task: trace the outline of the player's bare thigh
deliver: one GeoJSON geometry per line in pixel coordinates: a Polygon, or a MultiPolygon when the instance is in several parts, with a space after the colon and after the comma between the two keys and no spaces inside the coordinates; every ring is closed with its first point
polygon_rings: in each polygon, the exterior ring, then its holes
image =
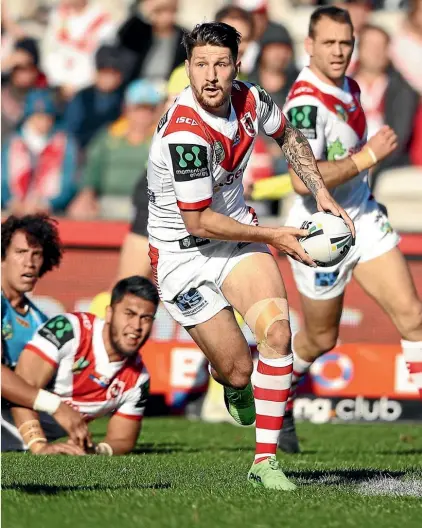
{"type": "Polygon", "coordinates": [[[403,338],[412,341],[422,341],[422,304],[418,296],[407,262],[399,249],[396,247],[380,256],[357,265],[354,270],[354,277],[368,294],[375,299],[384,310],[390,316],[403,338]]]}
{"type": "MultiPolygon", "coordinates": [[[[286,291],[280,271],[276,262],[272,255],[265,253],[254,253],[240,261],[230,272],[222,284],[222,292],[231,305],[244,317],[250,308],[257,302],[272,298],[287,299],[286,291]]],[[[290,326],[288,318],[276,321],[269,327],[267,341],[270,346],[267,350],[259,350],[268,357],[278,357],[290,353],[290,326]]]]}
{"type": "Polygon", "coordinates": [[[140,275],[151,279],[152,273],[148,252],[149,248],[148,243],[148,239],[145,237],[131,232],[126,235],[121,249],[119,263],[117,280],[119,280],[134,275],[140,275]]]}
{"type": "Polygon", "coordinates": [[[344,293],[331,299],[316,300],[300,294],[302,316],[303,318],[303,324],[300,331],[294,337],[294,350],[303,360],[311,362],[324,353],[329,351],[336,346],[339,330],[339,326],[343,307],[344,293]]]}
{"type": "Polygon", "coordinates": [[[186,328],[192,338],[206,356],[217,374],[215,378],[223,384],[242,389],[248,384],[253,370],[253,365],[249,346],[237,323],[232,308],[225,308],[219,312],[213,317],[206,322],[190,327],[186,328]]]}

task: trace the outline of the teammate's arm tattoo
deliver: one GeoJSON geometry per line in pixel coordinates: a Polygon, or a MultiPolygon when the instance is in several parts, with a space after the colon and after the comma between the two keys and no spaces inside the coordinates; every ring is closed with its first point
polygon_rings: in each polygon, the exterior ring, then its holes
{"type": "Polygon", "coordinates": [[[290,122],[286,120],[286,125],[284,133],[281,137],[276,139],[290,165],[306,186],[311,193],[315,196],[320,189],[326,187],[319,172],[316,161],[309,143],[301,131],[292,126],[290,122]]]}

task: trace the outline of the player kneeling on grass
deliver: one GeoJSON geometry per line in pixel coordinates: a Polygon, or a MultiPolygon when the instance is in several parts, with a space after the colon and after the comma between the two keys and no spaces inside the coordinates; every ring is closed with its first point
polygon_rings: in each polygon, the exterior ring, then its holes
{"type": "MultiPolygon", "coordinates": [[[[97,454],[116,455],[128,453],[133,449],[139,435],[149,388],[149,375],[143,363],[139,351],[150,335],[159,300],[157,290],[148,279],[138,276],[132,276],[118,282],[113,289],[110,304],[107,308],[105,321],[91,314],[82,312],[68,313],[54,317],[41,326],[25,348],[15,370],[26,382],[38,388],[44,388],[51,382],[52,390],[64,401],[82,413],[88,421],[112,413],[104,440],[89,450],[97,454]]],[[[16,425],[32,453],[41,454],[56,454],[83,455],[87,451],[71,441],[50,445],[47,441],[36,412],[15,406],[12,411],[16,425]]]]}

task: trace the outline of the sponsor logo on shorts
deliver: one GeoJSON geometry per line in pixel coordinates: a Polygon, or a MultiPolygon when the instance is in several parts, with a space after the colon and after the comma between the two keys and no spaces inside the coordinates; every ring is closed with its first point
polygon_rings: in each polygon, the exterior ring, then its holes
{"type": "Polygon", "coordinates": [[[192,236],[193,235],[189,235],[189,236],[179,240],[179,245],[180,249],[188,249],[194,247],[199,247],[210,243],[210,239],[192,236]]]}
{"type": "Polygon", "coordinates": [[[322,290],[327,287],[330,287],[334,285],[339,275],[339,270],[332,272],[315,272],[315,287],[316,291],[322,290]]]}
{"type": "Polygon", "coordinates": [[[179,309],[184,315],[188,316],[193,315],[197,313],[203,309],[208,303],[197,289],[191,288],[190,290],[184,293],[179,294],[174,300],[175,303],[179,309]]]}
{"type": "Polygon", "coordinates": [[[288,118],[292,125],[300,130],[304,135],[308,139],[312,140],[317,138],[317,107],[312,105],[303,105],[292,108],[288,111],[288,118]]]}
{"type": "Polygon", "coordinates": [[[170,144],[169,146],[172,162],[174,177],[176,182],[185,182],[205,178],[209,176],[208,160],[206,147],[202,145],[186,144],[170,144]]]}
{"type": "Polygon", "coordinates": [[[147,194],[149,202],[155,204],[156,202],[156,197],[155,192],[148,188],[147,190],[147,194]]]}

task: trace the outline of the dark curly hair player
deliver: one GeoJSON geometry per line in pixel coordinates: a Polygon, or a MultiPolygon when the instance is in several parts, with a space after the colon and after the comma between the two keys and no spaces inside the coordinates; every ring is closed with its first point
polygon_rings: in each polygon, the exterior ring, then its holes
{"type": "MultiPolygon", "coordinates": [[[[6,371],[7,367],[13,370],[26,343],[31,340],[37,328],[47,320],[47,316],[27,297],[28,292],[32,292],[38,280],[48,272],[60,264],[62,257],[62,247],[56,221],[44,214],[36,214],[19,217],[11,215],[3,222],[1,228],[2,246],[1,251],[2,269],[1,284],[2,290],[1,294],[2,360],[2,377],[8,376],[9,383],[7,389],[2,395],[13,401],[22,389],[12,372],[6,371]]],[[[13,449],[20,436],[16,429],[6,400],[2,400],[2,419],[7,422],[7,427],[2,425],[2,451],[13,449]]],[[[61,421],[59,416],[55,416],[65,428],[71,423],[83,428],[77,417],[66,414],[61,421]]],[[[43,399],[52,397],[46,392],[43,399]]],[[[47,410],[42,405],[39,410],[47,410]]],[[[88,433],[84,428],[84,434],[88,433]]]]}

